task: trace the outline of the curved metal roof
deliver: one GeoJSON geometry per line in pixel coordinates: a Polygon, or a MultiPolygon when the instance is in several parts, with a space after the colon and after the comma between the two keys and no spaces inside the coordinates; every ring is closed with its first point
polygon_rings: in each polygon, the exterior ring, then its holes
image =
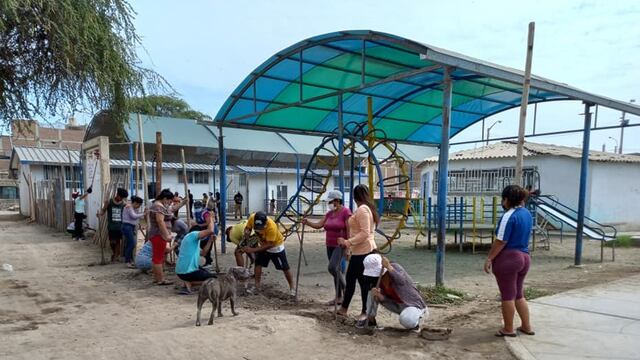
{"type": "MultiPolygon", "coordinates": [[[[357,30],[325,34],[302,41],[279,52],[260,65],[240,83],[223,105],[214,120],[227,126],[310,134],[325,134],[333,132],[337,127],[339,101],[342,97],[343,123],[367,121],[367,96],[372,98],[375,129],[383,130],[389,138],[403,143],[439,144],[441,140],[442,82],[444,67],[452,67],[453,88],[451,126],[451,138],[476,121],[520,105],[523,79],[522,71],[493,64],[389,34],[366,30],[357,30]]],[[[639,115],[640,107],[585,92],[561,83],[532,75],[529,103],[563,100],[580,100],[639,115]]]]}

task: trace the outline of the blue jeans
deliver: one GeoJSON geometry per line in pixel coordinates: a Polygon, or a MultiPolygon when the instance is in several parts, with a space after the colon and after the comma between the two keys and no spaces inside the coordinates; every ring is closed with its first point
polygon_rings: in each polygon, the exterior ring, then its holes
{"type": "Polygon", "coordinates": [[[122,230],[123,234],[125,238],[125,246],[124,253],[125,263],[132,263],[134,260],[134,254],[136,247],[137,242],[136,231],[136,226],[127,223],[123,223],[122,230]]]}

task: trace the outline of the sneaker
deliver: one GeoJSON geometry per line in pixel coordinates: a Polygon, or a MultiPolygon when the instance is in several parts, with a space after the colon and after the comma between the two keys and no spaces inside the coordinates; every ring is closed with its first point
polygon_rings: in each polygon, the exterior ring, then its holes
{"type": "Polygon", "coordinates": [[[289,291],[290,296],[294,297],[296,296],[296,292],[295,289],[290,289],[290,293],[289,291]]]}

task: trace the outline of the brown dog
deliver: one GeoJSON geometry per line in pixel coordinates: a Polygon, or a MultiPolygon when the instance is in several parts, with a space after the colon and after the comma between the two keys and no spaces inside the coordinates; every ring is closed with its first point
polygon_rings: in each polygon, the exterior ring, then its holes
{"type": "Polygon", "coordinates": [[[229,299],[232,313],[235,316],[239,314],[234,309],[237,292],[237,284],[238,280],[242,281],[247,280],[250,276],[248,269],[243,267],[233,267],[229,269],[228,273],[217,278],[209,279],[202,284],[199,293],[197,303],[197,315],[196,326],[200,326],[201,311],[204,303],[208,300],[212,302],[212,310],[208,325],[212,325],[215,312],[217,308],[218,317],[222,317],[221,305],[223,301],[229,299]]]}

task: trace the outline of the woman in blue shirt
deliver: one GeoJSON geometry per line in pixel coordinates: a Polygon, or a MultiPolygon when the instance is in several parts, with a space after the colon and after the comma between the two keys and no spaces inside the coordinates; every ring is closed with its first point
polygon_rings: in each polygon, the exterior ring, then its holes
{"type": "Polygon", "coordinates": [[[208,223],[207,228],[201,231],[193,231],[187,234],[182,240],[180,244],[179,253],[175,269],[177,276],[185,283],[185,287],[181,290],[180,294],[190,295],[192,286],[197,286],[208,279],[216,276],[199,267],[199,262],[200,256],[204,256],[210,249],[216,237],[212,235],[214,231],[214,226],[212,221],[208,223]],[[200,248],[200,241],[206,242],[204,249],[200,248]]]}
{"type": "Polygon", "coordinates": [[[500,220],[496,232],[496,240],[493,244],[484,265],[485,272],[492,270],[497,282],[501,295],[504,327],[497,332],[496,336],[516,337],[516,333],[513,325],[515,313],[517,311],[522,324],[517,330],[522,333],[529,335],[535,335],[531,328],[528,305],[523,293],[523,284],[530,265],[530,259],[528,245],[533,223],[531,213],[523,206],[528,195],[526,190],[517,185],[509,185],[502,191],[502,205],[505,211],[500,220]]]}

